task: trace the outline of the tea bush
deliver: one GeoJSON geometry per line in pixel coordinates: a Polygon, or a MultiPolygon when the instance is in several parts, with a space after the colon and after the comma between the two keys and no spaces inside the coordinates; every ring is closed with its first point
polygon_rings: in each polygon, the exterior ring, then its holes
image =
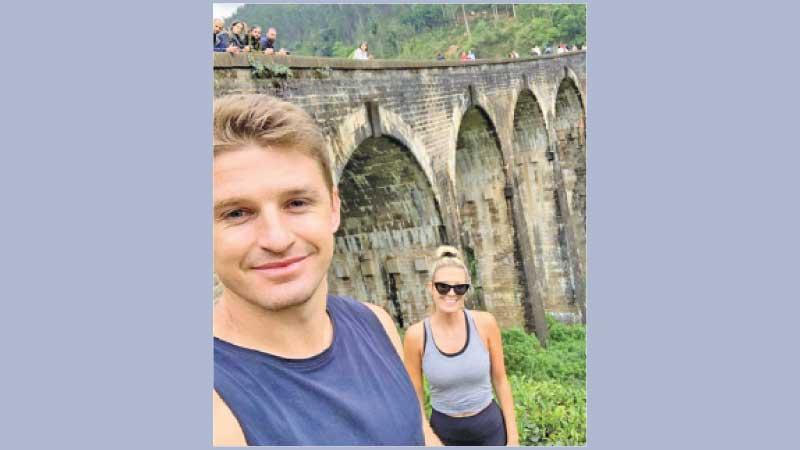
{"type": "Polygon", "coordinates": [[[502,335],[506,370],[511,384],[521,445],[585,445],[586,441],[585,334],[585,327],[581,325],[565,325],[548,316],[549,339],[547,348],[542,348],[537,338],[518,328],[503,330],[502,335]]]}
{"type": "Polygon", "coordinates": [[[510,380],[515,406],[520,443],[524,446],[537,445],[584,445],[586,441],[586,386],[548,381],[537,382],[525,376],[511,375],[510,380]]]}
{"type": "Polygon", "coordinates": [[[503,329],[502,333],[506,370],[508,375],[522,375],[534,381],[555,381],[567,383],[585,383],[585,327],[578,325],[566,325],[551,319],[548,322],[550,333],[547,349],[543,349],[535,336],[528,334],[519,328],[503,329]]]}

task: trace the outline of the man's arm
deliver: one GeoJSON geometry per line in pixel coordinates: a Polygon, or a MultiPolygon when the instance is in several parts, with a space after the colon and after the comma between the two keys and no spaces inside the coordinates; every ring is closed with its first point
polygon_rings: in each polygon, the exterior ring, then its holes
{"type": "Polygon", "coordinates": [[[247,446],[245,438],[240,425],[231,411],[221,398],[216,391],[213,391],[213,431],[212,444],[215,446],[247,446]]]}
{"type": "MultiPolygon", "coordinates": [[[[394,323],[389,314],[382,308],[371,303],[365,302],[364,304],[370,308],[375,313],[393,344],[403,362],[407,364],[404,358],[404,353],[407,355],[394,323]]],[[[441,446],[442,444],[438,437],[434,433],[427,422],[423,405],[422,399],[421,368],[416,380],[413,376],[410,377],[418,398],[420,406],[423,430],[426,446],[441,446]]],[[[411,326],[407,333],[411,331],[415,326],[411,326]]],[[[406,370],[408,371],[408,366],[406,364],[406,370]]]]}
{"type": "Polygon", "coordinates": [[[225,52],[229,46],[227,36],[224,32],[220,32],[215,38],[215,42],[214,51],[217,52],[225,52]]]}

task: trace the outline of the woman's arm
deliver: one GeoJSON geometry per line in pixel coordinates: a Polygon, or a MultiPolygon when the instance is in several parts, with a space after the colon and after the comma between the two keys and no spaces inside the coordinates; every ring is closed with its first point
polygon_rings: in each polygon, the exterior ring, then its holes
{"type": "Polygon", "coordinates": [[[491,366],[491,376],[493,386],[501,407],[505,421],[508,446],[519,446],[519,441],[514,404],[511,388],[505,369],[501,333],[495,318],[489,313],[483,313],[483,318],[485,334],[488,337],[491,366]]]}
{"type": "Polygon", "coordinates": [[[410,327],[406,332],[403,343],[404,353],[404,363],[415,390],[420,406],[421,413],[426,446],[442,446],[441,440],[436,435],[431,428],[427,420],[424,407],[424,399],[422,375],[422,347],[423,335],[422,337],[423,324],[420,322],[410,327]]]}

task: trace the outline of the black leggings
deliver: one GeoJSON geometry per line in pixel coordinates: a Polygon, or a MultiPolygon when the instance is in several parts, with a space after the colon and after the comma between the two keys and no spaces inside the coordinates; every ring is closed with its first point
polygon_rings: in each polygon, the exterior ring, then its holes
{"type": "Polygon", "coordinates": [[[434,410],[431,415],[430,424],[433,430],[446,446],[506,446],[507,438],[503,414],[496,402],[492,401],[486,408],[476,415],[467,417],[452,417],[434,410]]]}

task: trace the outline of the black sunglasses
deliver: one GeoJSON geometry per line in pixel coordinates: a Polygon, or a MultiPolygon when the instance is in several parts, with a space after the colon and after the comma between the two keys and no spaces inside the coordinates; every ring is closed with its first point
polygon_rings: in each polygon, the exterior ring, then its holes
{"type": "Polygon", "coordinates": [[[452,289],[456,295],[460,296],[465,294],[469,288],[471,284],[464,284],[450,285],[446,283],[439,282],[435,282],[434,286],[437,292],[441,295],[447,295],[450,291],[452,289]]]}

